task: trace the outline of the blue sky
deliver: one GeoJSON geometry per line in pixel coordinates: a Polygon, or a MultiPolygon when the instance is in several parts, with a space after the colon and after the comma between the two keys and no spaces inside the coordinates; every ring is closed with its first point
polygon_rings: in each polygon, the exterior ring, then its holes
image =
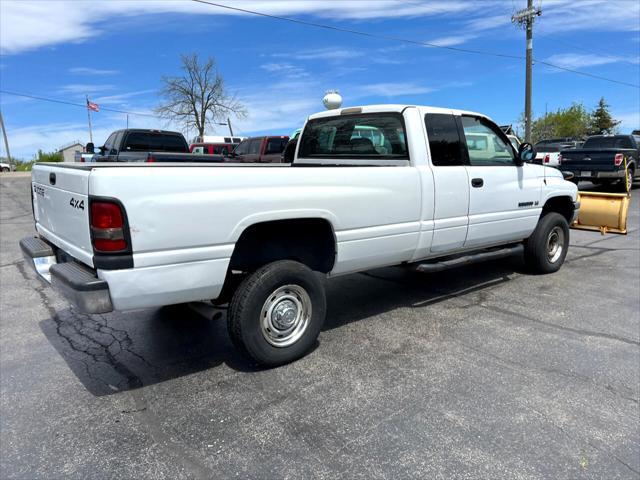
{"type": "MultiPolygon", "coordinates": [[[[189,1],[53,1],[0,0],[0,87],[5,90],[82,103],[85,94],[103,107],[151,114],[157,103],[161,76],[179,75],[179,57],[182,52],[214,56],[228,87],[248,107],[248,118],[233,122],[239,134],[276,133],[288,134],[303,123],[307,115],[323,109],[321,98],[327,89],[339,89],[347,106],[374,103],[413,103],[481,111],[501,123],[516,123],[523,110],[524,61],[467,54],[320,29],[247,15],[189,1]]],[[[525,0],[379,0],[241,1],[221,0],[219,3],[377,34],[458,47],[524,56],[524,32],[511,24],[510,15],[526,4],[525,0]]],[[[640,85],[640,3],[636,0],[544,0],[535,28],[534,58],[570,68],[640,85]]],[[[88,141],[86,110],[82,108],[27,99],[0,94],[13,157],[30,158],[38,149],[53,150],[74,140],[88,141]]],[[[625,131],[640,127],[640,89],[558,71],[542,65],[534,66],[533,110],[536,115],[581,101],[591,109],[603,95],[625,131]]],[[[112,130],[125,127],[125,114],[102,111],[93,115],[94,141],[100,144],[112,130]]],[[[130,115],[131,127],[177,128],[153,117],[130,115]]],[[[223,126],[211,133],[227,133],[223,126]]]]}

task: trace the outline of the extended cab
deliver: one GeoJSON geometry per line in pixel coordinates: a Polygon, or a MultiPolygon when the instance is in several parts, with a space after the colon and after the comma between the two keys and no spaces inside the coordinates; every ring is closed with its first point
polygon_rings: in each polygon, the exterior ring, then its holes
{"type": "MultiPolygon", "coordinates": [[[[189,147],[183,135],[179,132],[145,129],[125,129],[113,132],[95,155],[91,158],[91,162],[218,162],[222,162],[225,158],[221,155],[214,155],[194,154],[190,153],[189,147]]],[[[87,149],[89,154],[91,149],[89,144],[87,149]]]]}
{"type": "Polygon", "coordinates": [[[264,136],[260,137],[254,137],[243,140],[235,149],[227,160],[227,162],[240,163],[278,163],[282,161],[282,154],[289,140],[288,136],[264,136]]]}
{"type": "Polygon", "coordinates": [[[596,184],[609,185],[617,181],[623,191],[630,191],[635,177],[638,175],[638,159],[640,155],[640,136],[634,135],[615,135],[611,136],[597,135],[588,138],[580,149],[562,150],[560,160],[560,170],[573,173],[574,180],[588,180],[596,184]]]}
{"type": "Polygon", "coordinates": [[[36,164],[31,177],[37,236],[23,239],[20,245],[28,264],[83,311],[94,313],[150,307],[207,299],[229,304],[227,319],[230,337],[241,350],[261,364],[274,366],[295,360],[312,348],[325,320],[326,302],[322,279],[390,265],[401,265],[427,273],[474,261],[522,252],[531,272],[550,273],[560,269],[569,247],[569,226],[578,213],[577,188],[554,169],[528,163],[535,154],[530,144],[522,144],[518,153],[496,124],[481,114],[447,109],[406,105],[379,105],[327,111],[310,116],[303,129],[292,163],[262,164],[36,164]]]}

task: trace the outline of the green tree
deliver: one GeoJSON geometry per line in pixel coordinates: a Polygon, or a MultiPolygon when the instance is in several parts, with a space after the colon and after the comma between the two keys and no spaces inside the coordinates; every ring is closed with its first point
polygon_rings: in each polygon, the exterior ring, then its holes
{"type": "Polygon", "coordinates": [[[40,162],[63,162],[63,157],[60,152],[45,152],[39,149],[37,154],[34,159],[35,161],[40,162]]]}
{"type": "Polygon", "coordinates": [[[590,135],[609,134],[613,134],[617,133],[617,127],[621,122],[614,119],[609,111],[609,107],[603,96],[599,101],[598,105],[591,115],[591,124],[589,133],[590,135]]]}
{"type": "Polygon", "coordinates": [[[582,103],[573,103],[569,108],[561,108],[554,112],[547,113],[542,117],[533,120],[532,125],[532,141],[535,142],[548,138],[561,137],[566,137],[583,138],[589,134],[592,122],[592,115],[587,111],[582,103]]]}

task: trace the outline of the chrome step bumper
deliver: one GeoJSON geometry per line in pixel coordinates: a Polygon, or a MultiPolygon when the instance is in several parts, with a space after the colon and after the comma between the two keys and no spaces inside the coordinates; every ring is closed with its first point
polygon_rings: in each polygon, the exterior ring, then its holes
{"type": "Polygon", "coordinates": [[[26,237],[19,242],[26,263],[44,280],[49,283],[66,298],[78,307],[81,312],[92,314],[109,312],[113,310],[107,282],[98,278],[95,272],[81,264],[73,261],[61,263],[57,263],[56,248],[38,237],[26,237]]]}

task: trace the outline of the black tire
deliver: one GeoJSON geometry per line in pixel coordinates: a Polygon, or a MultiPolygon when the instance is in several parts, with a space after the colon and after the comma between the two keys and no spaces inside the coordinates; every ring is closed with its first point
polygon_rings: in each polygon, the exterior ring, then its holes
{"type": "Polygon", "coordinates": [[[536,227],[532,235],[526,241],[524,247],[524,257],[525,263],[532,273],[543,274],[552,273],[558,271],[564,262],[567,253],[569,242],[569,226],[565,217],[558,213],[554,212],[549,212],[540,218],[536,227]],[[562,248],[560,251],[552,250],[553,242],[552,233],[557,240],[557,245],[562,248]]]}
{"type": "Polygon", "coordinates": [[[227,328],[232,341],[244,354],[264,366],[273,367],[289,363],[302,357],[313,347],[324,323],[326,312],[326,301],[324,287],[319,275],[304,265],[295,261],[283,260],[265,265],[244,279],[234,294],[230,303],[227,319],[227,328]],[[291,334],[283,335],[278,339],[279,334],[288,330],[279,330],[276,326],[279,319],[286,323],[292,316],[284,317],[294,311],[296,312],[293,325],[300,325],[293,329],[291,334]],[[278,306],[288,307],[295,305],[278,318],[275,313],[267,315],[265,311],[276,311],[278,306]],[[283,342],[283,345],[274,345],[275,342],[283,342]]]}
{"type": "Polygon", "coordinates": [[[1,171],[4,173],[8,173],[10,171],[9,168],[5,167],[4,168],[3,166],[1,171]]]}
{"type": "Polygon", "coordinates": [[[633,181],[635,173],[634,168],[631,166],[627,168],[626,175],[625,179],[621,180],[619,184],[620,190],[623,193],[630,192],[633,186],[633,181]]]}

